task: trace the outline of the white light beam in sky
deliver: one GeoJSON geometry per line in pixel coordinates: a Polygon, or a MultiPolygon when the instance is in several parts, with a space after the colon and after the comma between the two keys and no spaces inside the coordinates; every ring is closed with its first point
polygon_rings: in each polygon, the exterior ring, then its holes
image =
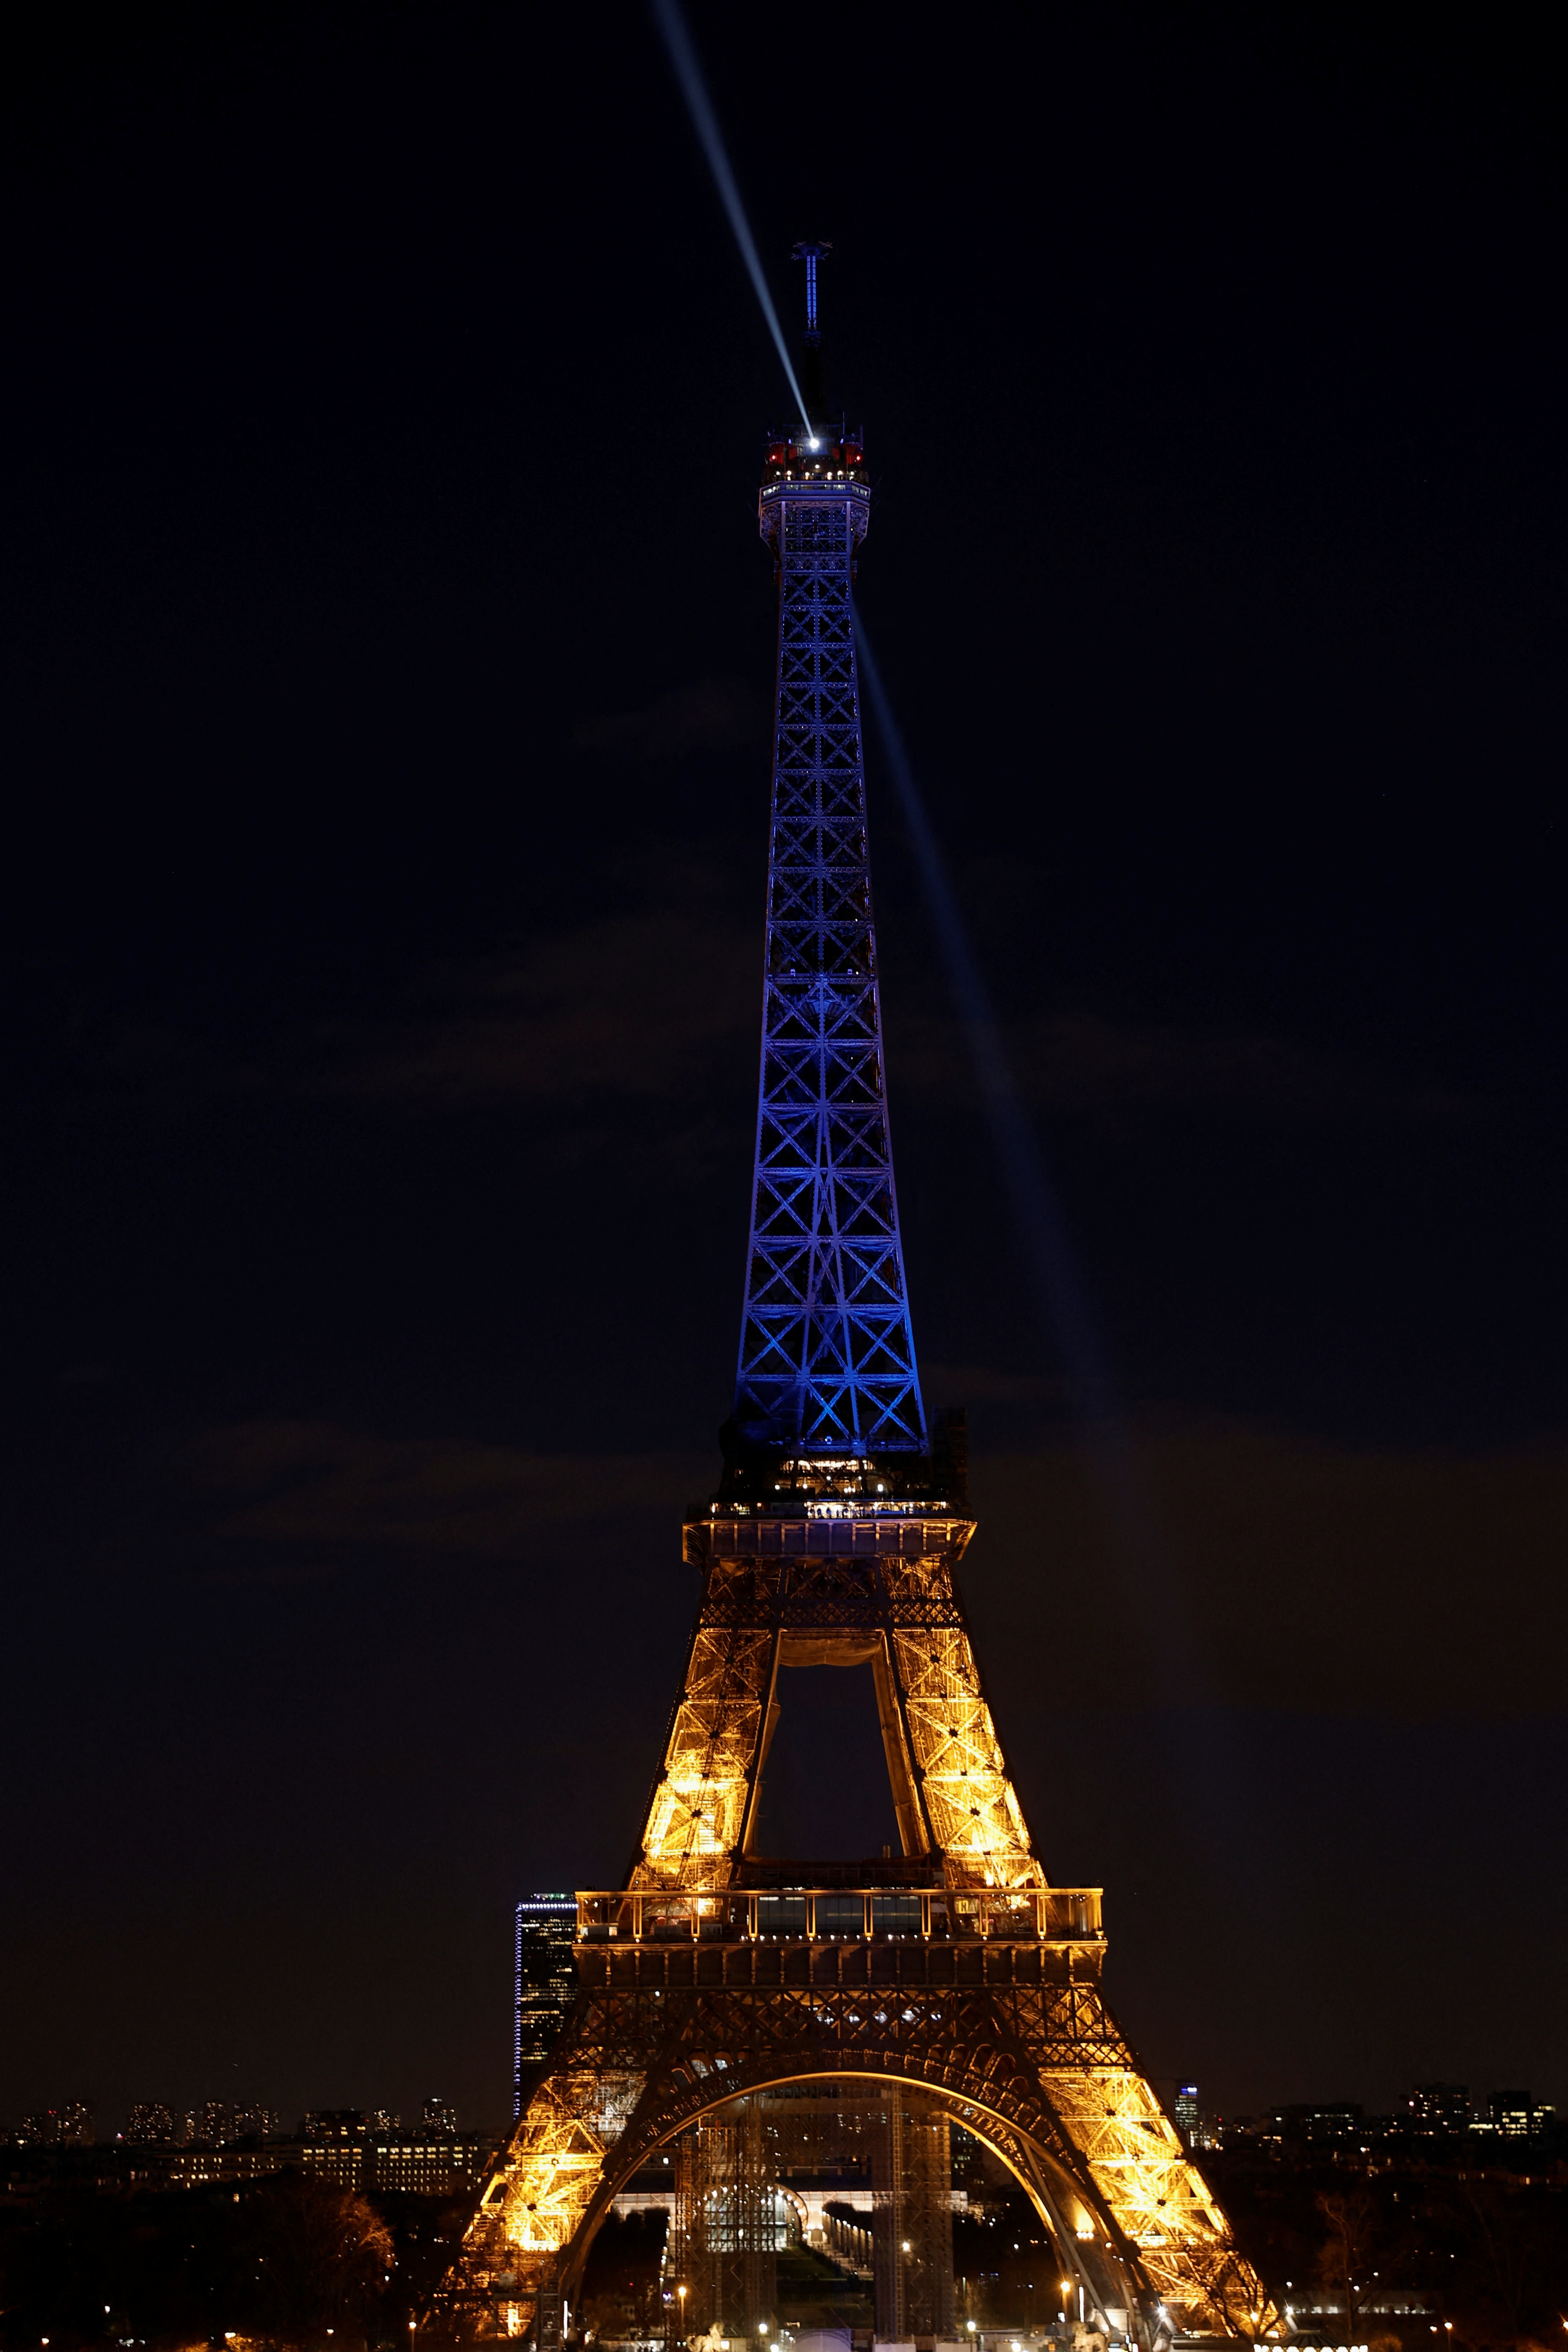
{"type": "Polygon", "coordinates": [[[664,39],[731,227],[802,418],[809,434],[812,426],[771,296],[694,46],[678,0],[651,0],[652,10],[664,39]]]}

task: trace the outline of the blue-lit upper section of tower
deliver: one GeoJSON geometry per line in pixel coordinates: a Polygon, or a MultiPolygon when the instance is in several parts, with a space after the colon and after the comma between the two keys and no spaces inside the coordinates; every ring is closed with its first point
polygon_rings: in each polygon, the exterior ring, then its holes
{"type": "Polygon", "coordinates": [[[851,600],[856,552],[867,529],[869,497],[859,436],[825,427],[770,440],[760,501],[760,527],[775,557],[780,605],[760,1098],[748,1265],[733,1429],[740,1446],[869,1468],[874,1455],[925,1455],[929,1445],[907,1296],[888,1118],[867,835],[866,800],[851,600]]]}

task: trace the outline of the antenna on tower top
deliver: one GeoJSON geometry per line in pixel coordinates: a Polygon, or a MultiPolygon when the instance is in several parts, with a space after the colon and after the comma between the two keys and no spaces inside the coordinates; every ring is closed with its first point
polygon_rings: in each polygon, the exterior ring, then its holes
{"type": "Polygon", "coordinates": [[[806,345],[815,348],[821,342],[817,320],[817,263],[832,251],[831,244],[825,242],[805,241],[797,244],[793,250],[793,257],[805,260],[806,268],[806,345]]]}

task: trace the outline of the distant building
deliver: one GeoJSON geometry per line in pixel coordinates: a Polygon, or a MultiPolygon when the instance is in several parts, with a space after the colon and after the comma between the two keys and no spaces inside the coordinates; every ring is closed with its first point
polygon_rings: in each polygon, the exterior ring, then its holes
{"type": "Polygon", "coordinates": [[[1368,2126],[1363,2108],[1359,2103],[1340,2102],[1332,2103],[1295,2103],[1275,2111],[1273,2120],[1282,2139],[1289,2144],[1328,2144],[1360,2147],[1367,2144],[1368,2126]]]}
{"type": "Polygon", "coordinates": [[[449,2134],[373,2135],[365,2151],[364,2185],[377,2189],[449,2197],[461,2195],[479,2187],[496,2150],[496,2139],[471,2134],[462,2135],[454,2130],[449,2134]]]}
{"type": "Polygon", "coordinates": [[[1471,2119],[1468,2085],[1441,2082],[1415,2084],[1406,2101],[1407,2128],[1417,2137],[1446,2137],[1467,2132],[1471,2119]]]}
{"type": "Polygon", "coordinates": [[[1551,2108],[1538,2106],[1528,2090],[1502,2090],[1492,2093],[1488,2105],[1490,2125],[1500,2137],[1510,2139],[1531,2139],[1538,2137],[1553,2112],[1551,2108]]]}
{"type": "Polygon", "coordinates": [[[459,2127],[456,2106],[437,2095],[431,2095],[425,2100],[422,2110],[422,2124],[426,2135],[455,2135],[459,2127]]]}
{"type": "Polygon", "coordinates": [[[369,2116],[369,2126],[372,2133],[386,2133],[396,2132],[401,2129],[401,2119],[397,2115],[386,2110],[372,2110],[369,2116]]]}
{"type": "Polygon", "coordinates": [[[1173,2119],[1184,2141],[1189,2148],[1195,2145],[1202,2119],[1199,2086],[1196,2083],[1178,2084],[1173,2105],[1173,2119]]]}
{"type": "Polygon", "coordinates": [[[89,2102],[65,2101],[56,2107],[47,2108],[25,2118],[16,2136],[19,2144],[30,2146],[91,2146],[94,2137],[93,2126],[94,2110],[89,2102]]]}
{"type": "Polygon", "coordinates": [[[575,1898],[565,1893],[543,1893],[520,1901],[515,1909],[514,2114],[520,2113],[524,2091],[546,2060],[578,1990],[572,1948],[576,1927],[575,1898]]]}
{"type": "Polygon", "coordinates": [[[300,2115],[299,2134],[306,2147],[360,2147],[369,2137],[369,2115],[361,2115],[357,2107],[312,2107],[310,2115],[300,2115]]]}
{"type": "Polygon", "coordinates": [[[210,2099],[184,2116],[183,2130],[177,2135],[183,2141],[217,2148],[246,2139],[272,2137],[277,2132],[279,2119],[275,2112],[256,2105],[242,2105],[210,2099]]]}
{"type": "Polygon", "coordinates": [[[300,2124],[300,2138],[308,2144],[363,2142],[370,2128],[370,2119],[363,2112],[353,2110],[317,2110],[307,2113],[300,2124]]]}
{"type": "Polygon", "coordinates": [[[174,2114],[168,2105],[155,2101],[134,2104],[130,2109],[123,2137],[128,2143],[138,2145],[173,2144],[176,2136],[174,2114]]]}
{"type": "Polygon", "coordinates": [[[425,2195],[458,2196],[479,2185],[495,2152],[496,2139],[475,2134],[462,2135],[454,2130],[399,2133],[371,2130],[355,2137],[319,2138],[303,2142],[289,2156],[307,2175],[342,2189],[392,2190],[425,2195]]]}
{"type": "Polygon", "coordinates": [[[365,2185],[369,2138],[363,2132],[356,2137],[335,2138],[328,2137],[303,2139],[292,2153],[302,2172],[312,2178],[325,2179],[335,2187],[358,2190],[365,2185]]]}
{"type": "Polygon", "coordinates": [[[186,2188],[216,2183],[255,2179],[272,2174],[299,2160],[299,2152],[287,2144],[275,2142],[269,2147],[241,2148],[231,2146],[184,2147],[173,2150],[166,2158],[161,2177],[168,2186],[186,2188]]]}

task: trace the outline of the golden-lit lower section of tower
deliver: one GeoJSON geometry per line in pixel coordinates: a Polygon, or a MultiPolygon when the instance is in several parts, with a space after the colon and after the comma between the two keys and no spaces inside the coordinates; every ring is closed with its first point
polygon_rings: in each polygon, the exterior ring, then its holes
{"type": "Polygon", "coordinates": [[[683,1688],[668,1739],[662,1777],[655,1789],[644,1833],[637,1882],[682,1887],[728,1879],[730,1859],[741,1846],[763,1743],[775,1646],[767,1629],[699,1624],[691,1644],[683,1688]]]}
{"type": "Polygon", "coordinates": [[[795,2082],[884,2085],[883,2105],[918,2095],[989,2147],[1021,2183],[1051,2232],[1057,2257],[1115,2337],[1155,2352],[1175,2333],[1266,2337],[1278,2316],[1100,1993],[1104,1946],[1098,1890],[1052,1888],[1035,1851],[986,1698],[952,1574],[973,1530],[968,1517],[905,1513],[777,1517],[718,1509],[686,1528],[686,1550],[704,1586],[664,1759],[626,1886],[579,1895],[577,2004],[477,2214],[446,2296],[446,2313],[473,2336],[520,2334],[555,2352],[592,2236],[625,2182],[700,2117],[795,2082]],[[823,1877],[811,1865],[754,1852],[761,1786],[792,1666],[870,1664],[903,1856],[823,1877]]]}
{"type": "Polygon", "coordinates": [[[1227,2222],[1147,2082],[1134,2065],[1098,2069],[1041,2068],[1041,2088],[1082,2157],[1090,2179],[1122,2234],[1135,2247],[1162,2302],[1192,2330],[1218,2327],[1224,2332],[1259,2333],[1274,2317],[1260,2283],[1235,2249],[1227,2222]]]}
{"type": "Polygon", "coordinates": [[[891,1657],[932,1851],[942,1857],[948,1883],[1019,1888],[1046,1885],[1044,1871],[1032,1853],[1026,1824],[1007,1769],[966,1629],[960,1626],[891,1633],[891,1657]]]}
{"type": "Polygon", "coordinates": [[[598,2078],[581,2073],[547,2081],[534,2095],[521,2118],[510,2149],[504,2194],[494,2200],[501,2206],[501,2242],[514,2267],[540,2255],[553,2254],[571,2242],[603,2176],[605,2155],[617,2135],[605,2130],[598,2078]]]}
{"type": "MultiPolygon", "coordinates": [[[[1149,2345],[1169,2332],[1260,2337],[1278,2324],[1267,2296],[1104,2003],[1097,1981],[1104,1948],[1094,1890],[1053,1890],[1032,1900],[1035,1930],[1024,1940],[1006,1896],[931,1895],[921,1916],[933,1933],[879,1929],[877,1906],[900,1898],[863,1889],[868,1933],[825,1935],[764,1927],[766,1895],[590,1894],[579,1897],[582,1992],[559,2062],[533,2096],[471,2231],[465,2256],[471,2302],[493,2311],[500,2331],[549,2336],[540,2310],[551,2292],[569,2299],[588,2237],[621,2185],[693,2120],[761,2087],[830,2079],[921,2092],[997,2153],[1026,2190],[1090,2305],[1125,2313],[1119,2333],[1149,2345]],[[1150,2308],[1139,2318],[1131,2303],[1142,2279],[1150,2308]]],[[[800,1902],[835,1900],[843,1919],[843,1890],[816,1890],[800,1902]]]]}
{"type": "Polygon", "coordinates": [[[952,1579],[973,1528],[967,1518],[890,1517],[858,1520],[710,1517],[687,1528],[687,1556],[705,1570],[706,1591],[659,1779],[651,1801],[633,1883],[677,1887],[728,1883],[752,1849],[762,1777],[781,1701],[781,1675],[800,1665],[870,1664],[875,1675],[884,1747],[905,1857],[936,1864],[945,1884],[1025,1887],[1046,1884],[1004,1757],[952,1579]]]}

